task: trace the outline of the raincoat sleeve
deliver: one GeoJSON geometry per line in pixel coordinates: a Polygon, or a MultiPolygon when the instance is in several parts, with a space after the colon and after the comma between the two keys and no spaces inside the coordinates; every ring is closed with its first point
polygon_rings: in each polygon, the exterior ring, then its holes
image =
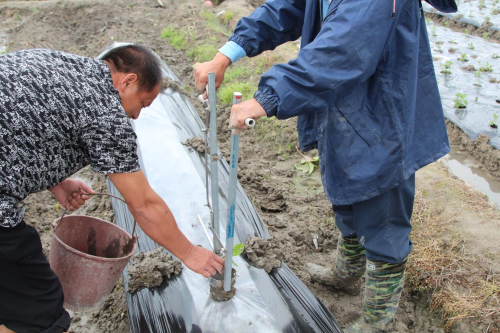
{"type": "Polygon", "coordinates": [[[286,42],[296,40],[301,36],[304,19],[305,4],[305,0],[269,0],[259,7],[247,17],[243,17],[238,23],[233,34],[229,40],[235,42],[244,49],[247,56],[252,57],[258,55],[264,51],[273,49],[286,42]]]}
{"type": "MultiPolygon", "coordinates": [[[[393,6],[393,1],[381,0],[333,0],[319,33],[313,41],[301,49],[296,59],[286,64],[275,65],[261,77],[258,90],[254,96],[267,112],[268,116],[275,116],[280,119],[284,119],[336,105],[359,84],[368,80],[376,70],[379,61],[383,61],[384,50],[398,19],[398,14],[405,6],[406,2],[411,0],[397,0],[396,15],[392,18],[393,6]]],[[[404,50],[398,53],[404,57],[404,50]]],[[[416,38],[416,34],[407,38],[416,38]]]]}

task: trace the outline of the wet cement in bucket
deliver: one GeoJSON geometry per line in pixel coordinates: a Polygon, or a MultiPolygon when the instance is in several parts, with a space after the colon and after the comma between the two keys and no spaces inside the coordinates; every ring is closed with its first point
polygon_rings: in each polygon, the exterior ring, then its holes
{"type": "Polygon", "coordinates": [[[153,288],[161,285],[165,278],[169,278],[173,274],[177,275],[181,273],[182,269],[182,265],[180,261],[172,258],[172,256],[162,251],[162,248],[158,248],[147,253],[141,252],[136,254],[131,258],[128,270],[129,279],[128,286],[128,292],[133,293],[145,288],[153,288]]]}

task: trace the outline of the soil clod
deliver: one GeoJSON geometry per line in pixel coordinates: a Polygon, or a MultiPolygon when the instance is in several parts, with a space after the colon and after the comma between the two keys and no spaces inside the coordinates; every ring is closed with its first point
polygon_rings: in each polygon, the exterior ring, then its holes
{"type": "Polygon", "coordinates": [[[191,147],[200,153],[204,153],[205,149],[205,142],[203,138],[194,136],[193,138],[187,140],[186,142],[182,142],[182,144],[186,146],[191,147]]]}
{"type": "Polygon", "coordinates": [[[254,266],[265,269],[267,273],[271,273],[272,269],[281,267],[282,262],[285,257],[280,245],[279,241],[272,238],[268,239],[263,239],[256,237],[249,237],[245,243],[245,248],[244,253],[254,266]]]}
{"type": "Polygon", "coordinates": [[[153,288],[161,285],[165,278],[169,278],[173,274],[179,275],[182,270],[182,266],[181,262],[172,258],[172,256],[162,251],[162,248],[158,248],[148,253],[141,252],[134,255],[131,259],[128,271],[129,277],[128,292],[133,293],[145,288],[153,288]]]}

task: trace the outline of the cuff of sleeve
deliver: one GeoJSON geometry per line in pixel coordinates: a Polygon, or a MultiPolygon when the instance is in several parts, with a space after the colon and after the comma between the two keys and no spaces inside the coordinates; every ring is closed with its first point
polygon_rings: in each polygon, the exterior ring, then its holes
{"type": "Polygon", "coordinates": [[[218,51],[227,57],[231,60],[231,63],[234,63],[240,59],[246,56],[245,50],[239,45],[232,41],[228,41],[223,47],[221,47],[218,51]]]}
{"type": "Polygon", "coordinates": [[[233,34],[229,39],[229,42],[233,42],[244,49],[246,55],[250,56],[252,54],[253,48],[246,40],[238,36],[233,34]]]}
{"type": "Polygon", "coordinates": [[[254,98],[259,102],[266,112],[268,117],[276,116],[277,112],[277,98],[273,96],[267,95],[259,90],[257,90],[254,95],[254,98]]]}

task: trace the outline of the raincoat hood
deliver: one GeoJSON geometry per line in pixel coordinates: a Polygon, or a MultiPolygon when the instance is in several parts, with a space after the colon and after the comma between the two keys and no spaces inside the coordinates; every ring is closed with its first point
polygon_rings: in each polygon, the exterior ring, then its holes
{"type": "Polygon", "coordinates": [[[444,13],[453,13],[457,12],[457,6],[454,0],[424,0],[436,9],[444,13]]]}

